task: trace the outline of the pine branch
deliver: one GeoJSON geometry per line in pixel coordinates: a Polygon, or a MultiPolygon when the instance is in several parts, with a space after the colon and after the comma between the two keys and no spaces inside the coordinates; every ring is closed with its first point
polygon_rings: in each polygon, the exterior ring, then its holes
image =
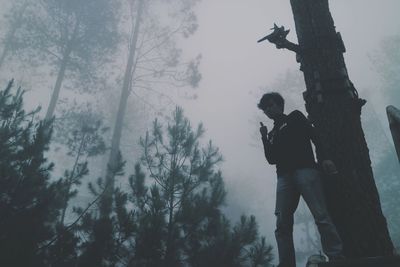
{"type": "MultiPolygon", "coordinates": [[[[67,231],[73,228],[88,211],[93,205],[97,203],[104,194],[107,188],[107,186],[105,186],[102,193],[97,196],[82,212],[73,223],[72,223],[66,227],[65,228],[67,231]]],[[[57,235],[51,240],[46,244],[38,248],[35,252],[36,253],[37,253],[42,250],[47,248],[50,246],[59,239],[62,235],[63,234],[58,234],[60,235],[57,235]]]]}

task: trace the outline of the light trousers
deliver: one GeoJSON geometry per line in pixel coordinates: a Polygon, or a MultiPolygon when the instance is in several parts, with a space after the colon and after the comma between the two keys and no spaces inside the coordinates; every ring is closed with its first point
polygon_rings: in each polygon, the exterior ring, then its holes
{"type": "Polygon", "coordinates": [[[300,196],[302,196],[311,212],[313,216],[321,237],[321,242],[324,253],[330,258],[337,257],[342,255],[342,242],[332,221],[328,213],[326,206],[322,187],[320,174],[316,169],[310,168],[303,168],[278,176],[275,213],[277,218],[275,234],[279,255],[280,267],[296,267],[294,244],[293,241],[293,235],[294,213],[297,208],[299,202],[300,196]]]}

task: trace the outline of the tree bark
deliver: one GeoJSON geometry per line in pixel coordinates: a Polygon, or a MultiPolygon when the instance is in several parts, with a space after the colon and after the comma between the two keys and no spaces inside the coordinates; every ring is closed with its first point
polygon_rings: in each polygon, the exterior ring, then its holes
{"type": "Polygon", "coordinates": [[[329,210],[343,241],[345,255],[350,258],[392,255],[393,247],[391,239],[388,232],[386,220],[382,213],[380,202],[372,171],[368,148],[364,136],[361,124],[361,108],[366,102],[359,98],[356,90],[348,77],[343,55],[345,48],[339,33],[335,31],[334,22],[329,10],[328,0],[290,0],[293,12],[300,49],[298,56],[304,76],[307,89],[304,96],[309,117],[319,132],[324,149],[337,166],[339,174],[332,177],[325,177],[326,194],[329,210]]]}
{"type": "Polygon", "coordinates": [[[100,211],[102,217],[108,217],[111,212],[112,202],[112,197],[114,190],[114,171],[116,167],[122,133],[123,124],[129,95],[132,88],[132,80],[134,72],[134,65],[140,26],[144,5],[144,1],[140,0],[138,3],[137,15],[132,35],[127,65],[125,71],[122,90],[113,132],[110,155],[107,166],[106,177],[106,190],[102,199],[102,211],[100,211]]]}

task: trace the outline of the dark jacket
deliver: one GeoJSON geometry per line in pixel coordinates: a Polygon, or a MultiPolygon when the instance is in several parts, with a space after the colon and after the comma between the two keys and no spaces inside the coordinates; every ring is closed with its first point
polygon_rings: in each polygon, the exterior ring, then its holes
{"type": "Polygon", "coordinates": [[[326,159],[322,146],[316,133],[315,129],[304,115],[300,111],[296,110],[285,116],[281,121],[275,121],[273,129],[268,134],[268,138],[262,138],[266,159],[271,164],[276,164],[277,171],[278,175],[298,169],[303,168],[316,168],[317,166],[311,144],[311,139],[315,146],[318,159],[321,160],[326,159]]]}

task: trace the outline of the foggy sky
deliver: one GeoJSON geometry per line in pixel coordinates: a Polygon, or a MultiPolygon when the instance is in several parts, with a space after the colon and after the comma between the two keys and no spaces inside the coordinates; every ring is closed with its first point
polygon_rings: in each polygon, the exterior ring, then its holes
{"type": "MultiPolygon", "coordinates": [[[[207,137],[212,139],[220,148],[224,156],[223,172],[228,190],[228,212],[236,218],[243,212],[256,214],[261,230],[275,247],[273,233],[275,221],[274,214],[274,205],[276,178],[275,167],[268,165],[264,158],[261,141],[259,149],[249,146],[253,133],[258,130],[258,123],[250,122],[258,112],[256,105],[259,98],[248,92],[260,92],[258,88],[271,84],[277,77],[288,69],[298,70],[300,66],[296,63],[294,53],[287,50],[277,50],[274,45],[267,42],[256,44],[257,40],[269,32],[274,22],[292,30],[287,38],[297,43],[292,13],[289,0],[254,0],[250,1],[236,0],[205,0],[198,6],[199,30],[185,45],[186,54],[202,53],[201,71],[204,77],[197,91],[198,100],[183,104],[186,114],[194,121],[203,121],[207,130],[207,137]]],[[[400,7],[400,1],[396,0],[330,0],[330,7],[337,31],[341,32],[347,51],[344,55],[350,77],[363,98],[363,92],[368,91],[371,95],[368,105],[373,105],[381,115],[382,123],[387,127],[384,108],[388,103],[382,103],[380,88],[380,81],[368,57],[368,53],[373,53],[385,36],[399,34],[400,22],[398,11],[400,7]]],[[[298,108],[303,110],[304,103],[298,103],[298,108]]],[[[305,86],[299,93],[305,90],[305,86]]]]}
{"type": "MultiPolygon", "coordinates": [[[[287,39],[297,42],[292,14],[289,0],[202,0],[196,9],[200,27],[194,36],[181,43],[186,57],[190,58],[200,53],[202,54],[201,71],[203,78],[198,89],[194,89],[197,96],[196,100],[177,99],[178,103],[184,107],[185,113],[193,123],[203,122],[206,129],[206,138],[213,140],[214,144],[220,148],[225,160],[221,166],[228,191],[227,212],[237,220],[239,215],[245,212],[256,215],[262,234],[268,236],[268,241],[275,246],[273,235],[275,221],[274,214],[275,189],[276,181],[275,167],[267,164],[263,154],[261,140],[258,148],[251,147],[252,135],[260,126],[253,122],[254,116],[259,113],[256,106],[259,99],[253,93],[260,93],[259,88],[272,83],[281,74],[289,69],[298,70],[299,66],[293,53],[287,50],[277,50],[274,45],[267,42],[257,44],[257,40],[269,33],[274,22],[292,30],[287,39]]],[[[373,53],[385,36],[399,34],[400,24],[399,14],[400,0],[330,0],[330,5],[337,31],[341,32],[347,51],[344,55],[350,78],[362,96],[367,90],[371,95],[370,103],[376,107],[385,126],[384,104],[379,91],[380,81],[368,58],[368,53],[373,53]]],[[[30,106],[42,105],[46,110],[50,92],[29,93],[30,106]]],[[[0,12],[3,13],[5,0],[0,0],[0,12]]],[[[303,110],[303,103],[298,103],[298,108],[303,110]]],[[[271,124],[265,118],[264,122],[271,128],[271,124]]]]}

